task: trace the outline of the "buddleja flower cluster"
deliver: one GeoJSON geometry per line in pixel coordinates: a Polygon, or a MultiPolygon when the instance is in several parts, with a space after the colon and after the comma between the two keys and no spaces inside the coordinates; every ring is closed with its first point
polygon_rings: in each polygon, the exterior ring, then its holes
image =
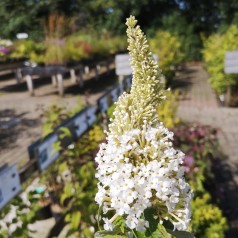
{"type": "Polygon", "coordinates": [[[106,214],[110,211],[114,215],[109,219],[103,217],[105,230],[113,230],[114,226],[113,223],[118,216],[123,217],[128,228],[142,231],[149,227],[149,223],[145,218],[144,211],[149,208],[153,208],[154,215],[162,224],[164,220],[168,220],[173,223],[175,229],[182,230],[186,230],[190,219],[190,209],[189,205],[191,196],[190,186],[185,182],[183,175],[184,171],[181,165],[183,161],[184,154],[174,149],[171,142],[173,135],[159,120],[157,112],[157,105],[164,99],[162,87],[160,83],[161,72],[158,69],[158,65],[154,61],[146,39],[136,21],[134,17],[127,18],[128,49],[131,56],[131,64],[133,71],[133,76],[131,92],[128,94],[124,93],[118,100],[114,114],[115,118],[109,126],[109,131],[107,135],[107,143],[102,144],[95,160],[98,164],[96,176],[99,180],[98,185],[98,192],[95,200],[103,209],[103,213],[106,214]]]}

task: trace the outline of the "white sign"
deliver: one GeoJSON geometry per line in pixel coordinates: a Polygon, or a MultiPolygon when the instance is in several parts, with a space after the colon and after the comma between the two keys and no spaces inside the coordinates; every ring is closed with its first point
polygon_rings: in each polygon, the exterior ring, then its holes
{"type": "Polygon", "coordinates": [[[28,34],[26,33],[19,33],[16,35],[17,39],[24,39],[28,38],[28,34]]]}
{"type": "Polygon", "coordinates": [[[132,73],[132,71],[130,63],[130,55],[128,54],[119,54],[115,56],[117,57],[115,59],[116,71],[116,75],[131,75],[132,73]]]}
{"type": "Polygon", "coordinates": [[[86,111],[81,112],[83,113],[79,113],[79,115],[75,117],[74,122],[76,130],[75,131],[77,137],[79,137],[88,129],[87,120],[87,116],[86,111]]]}
{"type": "MultiPolygon", "coordinates": [[[[116,55],[115,59],[116,71],[116,75],[127,76],[132,74],[132,69],[130,63],[130,55],[128,54],[119,54],[117,55],[116,55]]],[[[158,62],[158,55],[154,54],[153,55],[153,56],[156,62],[158,62]]]]}
{"type": "Polygon", "coordinates": [[[238,72],[238,51],[228,51],[227,53],[226,51],[225,57],[225,61],[224,63],[225,67],[224,69],[225,73],[230,74],[237,74],[238,72]]]}
{"type": "Polygon", "coordinates": [[[41,143],[37,149],[38,166],[39,166],[40,171],[42,171],[48,167],[51,163],[57,159],[59,155],[59,151],[56,151],[54,148],[54,144],[58,141],[58,137],[55,133],[44,140],[43,143],[41,143]]]}
{"type": "Polygon", "coordinates": [[[21,188],[20,180],[18,171],[17,170],[17,165],[12,165],[14,166],[4,168],[1,172],[0,170],[0,210],[4,206],[15,196],[20,192],[21,188]]]}

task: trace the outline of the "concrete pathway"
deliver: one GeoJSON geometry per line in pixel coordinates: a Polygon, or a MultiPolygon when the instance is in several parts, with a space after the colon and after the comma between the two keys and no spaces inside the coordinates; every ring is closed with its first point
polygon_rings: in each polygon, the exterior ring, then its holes
{"type": "Polygon", "coordinates": [[[232,238],[238,238],[238,156],[238,108],[229,108],[221,107],[217,99],[208,82],[208,75],[201,65],[187,65],[182,71],[178,73],[175,83],[184,93],[184,99],[180,101],[179,107],[177,113],[184,121],[192,122],[196,122],[217,128],[219,140],[222,150],[225,154],[222,160],[217,161],[217,182],[219,183],[217,187],[219,188],[218,195],[222,197],[221,205],[223,208],[225,214],[228,218],[231,229],[227,237],[232,238]]]}

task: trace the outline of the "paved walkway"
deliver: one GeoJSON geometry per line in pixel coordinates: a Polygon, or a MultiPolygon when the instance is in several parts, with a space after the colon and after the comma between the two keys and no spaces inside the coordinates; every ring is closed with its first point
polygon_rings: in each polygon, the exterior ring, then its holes
{"type": "Polygon", "coordinates": [[[73,109],[78,107],[78,104],[85,105],[86,101],[91,104],[94,104],[99,97],[111,86],[115,83],[114,63],[110,64],[110,73],[107,75],[105,67],[101,67],[99,80],[95,80],[95,73],[93,69],[88,74],[84,76],[85,83],[82,89],[78,84],[72,83],[68,76],[64,79],[65,95],[64,97],[59,97],[57,88],[56,88],[51,85],[51,78],[42,78],[34,79],[35,96],[31,97],[27,90],[26,81],[16,85],[16,81],[13,77],[13,74],[9,74],[7,77],[0,74],[0,166],[4,163],[12,164],[17,163],[21,168],[29,159],[27,150],[28,146],[42,135],[42,125],[43,121],[42,114],[49,106],[54,104],[59,106],[64,107],[68,110],[73,109]],[[13,119],[13,125],[8,129],[3,129],[4,120],[13,119]]]}
{"type": "Polygon", "coordinates": [[[217,167],[218,171],[217,177],[219,185],[219,194],[222,198],[222,205],[225,212],[228,217],[230,225],[232,231],[226,236],[230,238],[238,238],[238,186],[237,188],[238,182],[238,108],[226,108],[220,106],[213,91],[208,83],[208,75],[201,65],[188,65],[178,74],[176,84],[184,93],[184,99],[180,101],[180,103],[177,114],[185,121],[194,122],[198,122],[202,124],[211,126],[218,129],[218,135],[222,150],[226,155],[223,160],[217,162],[217,167]]]}

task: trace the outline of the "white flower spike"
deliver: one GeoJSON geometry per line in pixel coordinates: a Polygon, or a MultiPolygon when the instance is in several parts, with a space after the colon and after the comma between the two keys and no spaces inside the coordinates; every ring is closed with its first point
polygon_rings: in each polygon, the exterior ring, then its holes
{"type": "Polygon", "coordinates": [[[102,144],[95,160],[98,164],[96,176],[98,180],[98,192],[95,199],[98,204],[103,207],[104,215],[109,211],[113,211],[114,216],[110,219],[103,219],[105,223],[104,230],[113,230],[113,222],[118,216],[122,216],[125,220],[128,228],[143,231],[149,226],[149,222],[144,219],[144,211],[148,208],[154,208],[156,212],[155,216],[163,223],[163,220],[170,220],[176,229],[181,230],[187,230],[190,219],[190,205],[191,193],[189,185],[184,181],[182,164],[184,155],[182,152],[175,150],[172,146],[173,133],[163,126],[163,123],[159,122],[157,111],[158,104],[164,99],[163,92],[163,88],[160,82],[161,74],[149,48],[147,41],[139,26],[135,26],[137,22],[132,15],[127,21],[128,49],[131,56],[131,64],[133,71],[132,88],[129,94],[124,93],[118,100],[114,113],[115,118],[109,126],[109,131],[107,134],[107,143],[102,144]]]}

